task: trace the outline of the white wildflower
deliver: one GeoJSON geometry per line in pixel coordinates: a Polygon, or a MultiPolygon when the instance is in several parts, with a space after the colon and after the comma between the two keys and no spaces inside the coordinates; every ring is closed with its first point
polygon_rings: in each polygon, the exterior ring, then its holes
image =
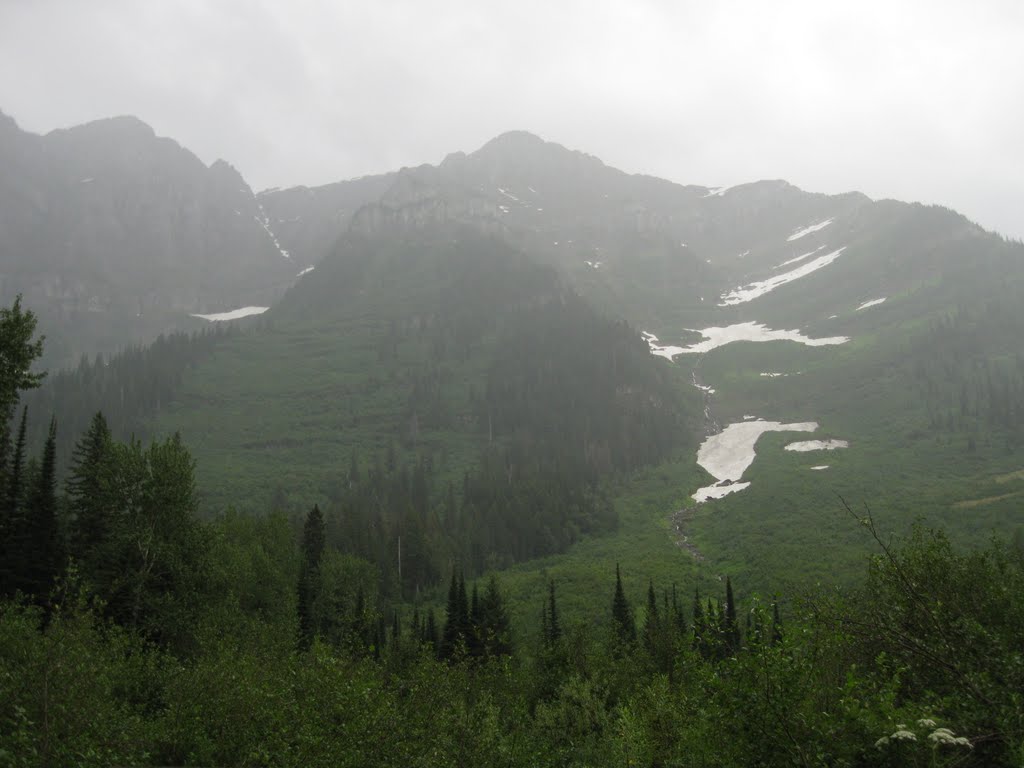
{"type": "Polygon", "coordinates": [[[917,735],[908,730],[902,729],[894,732],[890,738],[896,741],[917,741],[917,735]]]}
{"type": "Polygon", "coordinates": [[[936,745],[947,745],[964,746],[973,750],[973,746],[970,741],[965,737],[956,737],[950,729],[946,728],[937,728],[927,737],[936,745]]]}
{"type": "Polygon", "coordinates": [[[885,736],[875,742],[875,747],[880,749],[889,744],[889,737],[885,736]]]}
{"type": "Polygon", "coordinates": [[[935,728],[936,724],[934,720],[926,718],[917,721],[918,726],[926,728],[935,728]]]}

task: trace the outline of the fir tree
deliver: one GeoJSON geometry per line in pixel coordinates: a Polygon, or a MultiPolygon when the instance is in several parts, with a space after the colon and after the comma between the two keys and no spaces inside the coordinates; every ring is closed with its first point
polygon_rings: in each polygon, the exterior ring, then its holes
{"type": "Polygon", "coordinates": [[[511,623],[503,596],[500,591],[496,576],[492,574],[489,579],[480,603],[480,610],[478,628],[482,642],[484,654],[488,656],[505,655],[511,655],[512,651],[511,623]]]}
{"type": "Polygon", "coordinates": [[[734,653],[740,648],[740,631],[738,623],[736,609],[733,592],[731,585],[731,580],[727,575],[726,584],[726,594],[725,607],[722,619],[723,639],[727,652],[734,653]]]}
{"type": "Polygon", "coordinates": [[[7,485],[7,503],[8,513],[12,519],[17,517],[23,500],[23,480],[26,444],[27,412],[27,405],[23,409],[18,429],[16,441],[11,464],[9,479],[7,485]]]}
{"type": "Polygon", "coordinates": [[[472,588],[468,617],[466,639],[467,637],[467,649],[470,656],[478,657],[484,654],[484,643],[481,618],[481,607],[477,585],[475,581],[472,588]]]}
{"type": "Polygon", "coordinates": [[[549,647],[553,647],[561,639],[562,632],[556,600],[556,591],[553,579],[549,581],[549,588],[547,622],[547,629],[545,639],[549,647]]]}
{"type": "Polygon", "coordinates": [[[38,474],[34,479],[23,519],[27,525],[27,537],[28,549],[25,559],[26,569],[21,586],[26,593],[35,595],[39,602],[45,602],[61,567],[57,519],[56,474],[56,420],[51,420],[38,474]]]}
{"type": "Polygon", "coordinates": [[[706,621],[698,586],[695,591],[692,610],[693,616],[693,649],[703,656],[707,655],[707,641],[706,636],[707,632],[706,621]]]}
{"type": "Polygon", "coordinates": [[[298,589],[299,641],[300,648],[308,648],[316,632],[318,623],[315,616],[316,604],[320,589],[320,565],[325,544],[325,534],[323,514],[315,504],[307,516],[303,531],[302,552],[298,589]]]}
{"type": "Polygon", "coordinates": [[[612,605],[612,618],[616,636],[620,643],[624,645],[632,645],[636,639],[636,631],[631,609],[625,597],[622,585],[619,564],[616,568],[616,585],[612,605]]]}
{"type": "Polygon", "coordinates": [[[434,609],[430,608],[428,611],[426,621],[424,626],[423,641],[428,647],[433,654],[437,654],[439,649],[439,639],[436,619],[434,609]]]}
{"type": "Polygon", "coordinates": [[[660,638],[660,623],[656,596],[652,581],[649,581],[646,610],[642,632],[642,639],[645,648],[652,658],[657,657],[660,638]]]}
{"type": "Polygon", "coordinates": [[[3,510],[4,538],[4,556],[0,563],[0,594],[10,596],[24,586],[27,571],[29,567],[28,556],[30,524],[25,515],[23,493],[25,466],[25,453],[27,418],[27,406],[23,408],[9,471],[6,478],[6,497],[2,500],[3,510]]]}
{"type": "Polygon", "coordinates": [[[71,468],[65,486],[69,502],[70,524],[70,549],[72,556],[87,563],[108,534],[111,523],[109,516],[112,510],[105,492],[107,469],[105,465],[110,456],[112,440],[106,418],[98,411],[93,418],[88,431],[79,441],[73,451],[71,468]]]}
{"type": "Polygon", "coordinates": [[[441,639],[439,654],[442,659],[451,659],[456,653],[459,647],[468,645],[469,613],[469,607],[465,587],[465,581],[460,572],[453,569],[446,610],[446,620],[441,639]]]}

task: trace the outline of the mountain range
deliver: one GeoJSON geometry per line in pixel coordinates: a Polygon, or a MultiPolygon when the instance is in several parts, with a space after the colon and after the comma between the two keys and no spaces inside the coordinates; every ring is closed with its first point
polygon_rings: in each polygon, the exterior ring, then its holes
{"type": "Polygon", "coordinates": [[[545,489],[550,466],[575,476],[621,511],[646,493],[659,501],[638,516],[583,514],[504,496],[471,524],[481,531],[543,507],[527,526],[471,539],[475,564],[504,566],[581,547],[591,535],[631,546],[655,526],[669,547],[659,558],[685,556],[766,586],[796,574],[828,579],[851,570],[859,549],[840,500],[869,506],[896,530],[923,515],[970,542],[1022,523],[1024,420],[1024,311],[1024,248],[942,207],[809,193],[778,180],[726,188],[686,185],[612,169],[594,157],[516,130],[438,163],[318,187],[252,192],[237,171],[219,160],[210,167],[132,118],[116,118],[38,137],[0,119],[0,202],[0,266],[4,301],[19,293],[40,316],[53,365],[206,324],[195,316],[270,306],[240,329],[78,366],[30,397],[33,411],[55,410],[70,441],[100,406],[124,435],[180,432],[195,455],[206,509],[292,507],[344,497],[352,463],[396,467],[427,463],[436,499],[460,485],[467,499],[481,476],[545,489]]]}

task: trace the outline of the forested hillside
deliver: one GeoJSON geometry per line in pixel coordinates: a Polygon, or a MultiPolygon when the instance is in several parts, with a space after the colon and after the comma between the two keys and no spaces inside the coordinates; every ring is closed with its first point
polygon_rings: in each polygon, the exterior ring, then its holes
{"type": "MultiPolygon", "coordinates": [[[[530,598],[539,620],[529,626],[514,625],[498,579],[467,582],[462,566],[446,569],[448,588],[443,608],[417,589],[417,571],[405,600],[386,589],[376,563],[339,549],[338,520],[314,506],[295,527],[279,512],[260,519],[229,512],[205,523],[198,520],[192,458],[178,437],[145,446],[115,439],[100,414],[79,439],[63,494],[56,484],[54,426],[37,465],[26,464],[23,429],[11,444],[10,423],[18,391],[38,386],[34,317],[17,306],[0,316],[0,344],[11,363],[0,382],[6,429],[0,461],[0,532],[4,545],[0,591],[0,755],[9,765],[212,764],[261,765],[512,765],[1017,765],[1024,754],[1023,705],[1024,545],[996,541],[982,551],[961,554],[939,533],[920,530],[898,546],[889,545],[870,515],[849,519],[879,546],[862,588],[757,598],[726,582],[713,596],[692,589],[692,583],[648,584],[645,598],[624,589],[621,570],[645,570],[644,562],[624,562],[606,575],[607,605],[582,622],[565,620],[558,604],[566,595],[555,581],[530,598]]],[[[423,498],[423,466],[399,483],[364,482],[354,461],[348,487],[398,509],[423,498]]]]}

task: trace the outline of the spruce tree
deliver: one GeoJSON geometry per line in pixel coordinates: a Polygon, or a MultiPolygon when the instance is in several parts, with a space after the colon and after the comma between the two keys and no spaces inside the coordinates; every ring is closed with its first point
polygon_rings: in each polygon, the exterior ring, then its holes
{"type": "Polygon", "coordinates": [[[483,653],[488,656],[503,655],[511,655],[512,649],[511,624],[504,598],[500,591],[496,577],[492,574],[489,579],[480,603],[479,631],[483,646],[483,653]]]}
{"type": "Polygon", "coordinates": [[[467,648],[470,656],[477,657],[482,656],[484,652],[484,639],[482,629],[481,607],[477,583],[473,582],[467,626],[467,648]]]}
{"type": "Polygon", "coordinates": [[[6,497],[0,501],[4,508],[3,518],[4,528],[4,556],[0,563],[0,595],[13,596],[16,591],[23,588],[29,566],[28,556],[30,523],[25,514],[23,488],[25,469],[25,453],[27,418],[27,406],[23,408],[9,470],[6,480],[6,497]]]}
{"type": "Polygon", "coordinates": [[[11,450],[9,426],[6,420],[0,420],[0,597],[6,594],[7,584],[7,577],[6,572],[9,561],[8,549],[9,541],[12,531],[13,520],[7,506],[7,487],[9,479],[9,466],[11,450]]]}
{"type": "Polygon", "coordinates": [[[107,465],[111,452],[112,438],[106,419],[100,411],[94,415],[87,433],[78,441],[73,451],[72,461],[65,487],[69,502],[70,524],[69,546],[70,554],[83,563],[88,563],[107,536],[111,525],[110,515],[113,511],[106,490],[109,472],[107,465]]]}
{"type": "Polygon", "coordinates": [[[616,636],[621,644],[629,646],[636,641],[636,631],[631,609],[625,597],[622,585],[619,565],[616,564],[616,585],[612,605],[612,618],[616,636]]]}
{"type": "Polygon", "coordinates": [[[708,645],[706,636],[707,632],[706,620],[699,591],[699,586],[695,590],[693,605],[693,649],[706,658],[708,645]]]}
{"type": "Polygon", "coordinates": [[[773,645],[781,642],[783,638],[783,631],[778,604],[777,602],[773,602],[773,612],[771,636],[771,641],[773,645]]]}
{"type": "Polygon", "coordinates": [[[299,638],[299,647],[304,649],[309,647],[316,632],[318,623],[315,616],[316,602],[320,589],[320,565],[325,545],[325,537],[324,518],[317,504],[308,514],[304,526],[298,592],[299,638]]]}
{"type": "Polygon", "coordinates": [[[9,515],[13,518],[17,518],[23,499],[23,480],[26,444],[27,413],[28,409],[26,405],[22,411],[11,463],[9,479],[7,486],[7,506],[9,515]]]}
{"type": "Polygon", "coordinates": [[[453,570],[452,579],[450,584],[446,612],[446,620],[442,635],[439,653],[441,659],[451,659],[457,652],[460,646],[467,646],[469,641],[468,632],[470,626],[469,608],[464,579],[460,571],[453,570]]]}
{"type": "Polygon", "coordinates": [[[546,643],[552,648],[561,638],[562,632],[556,600],[556,592],[553,578],[549,583],[546,643]]]}
{"type": "Polygon", "coordinates": [[[726,593],[725,608],[722,621],[723,631],[723,639],[726,646],[726,650],[731,653],[735,653],[740,648],[740,629],[738,624],[737,615],[733,592],[731,585],[731,580],[727,575],[726,584],[726,593]]]}
{"type": "Polygon", "coordinates": [[[439,650],[439,639],[436,619],[434,609],[430,608],[427,613],[427,617],[424,628],[423,641],[428,647],[432,654],[437,654],[439,650]]]}
{"type": "Polygon", "coordinates": [[[652,658],[657,658],[660,638],[660,622],[656,596],[652,580],[649,581],[646,610],[642,632],[642,639],[645,648],[652,658]]]}
{"type": "Polygon", "coordinates": [[[28,546],[25,559],[26,569],[21,587],[26,593],[34,595],[38,602],[45,603],[59,571],[61,564],[57,517],[56,476],[56,421],[52,418],[43,451],[38,475],[34,479],[33,486],[30,490],[25,513],[22,517],[26,525],[26,538],[28,546]]]}

